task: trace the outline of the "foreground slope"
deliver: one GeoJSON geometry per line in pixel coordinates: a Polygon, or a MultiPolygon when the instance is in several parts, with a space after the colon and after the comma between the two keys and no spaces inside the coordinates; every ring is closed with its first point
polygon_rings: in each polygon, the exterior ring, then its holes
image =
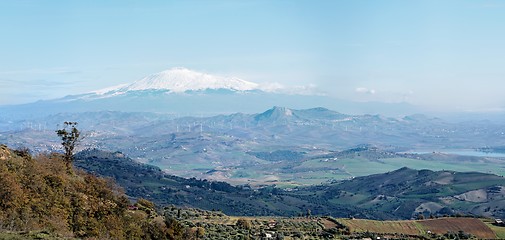
{"type": "MultiPolygon", "coordinates": [[[[80,171],[75,172],[66,168],[60,155],[43,155],[32,158],[27,151],[14,151],[0,144],[0,238],[11,236],[4,231],[15,232],[42,231],[56,237],[66,237],[108,239],[172,239],[177,236],[171,227],[166,225],[164,221],[156,216],[152,203],[142,199],[135,205],[136,211],[129,210],[130,203],[123,193],[111,182],[80,171]]],[[[27,239],[30,235],[22,235],[27,239]]],[[[16,233],[11,237],[15,239],[16,233]]]]}

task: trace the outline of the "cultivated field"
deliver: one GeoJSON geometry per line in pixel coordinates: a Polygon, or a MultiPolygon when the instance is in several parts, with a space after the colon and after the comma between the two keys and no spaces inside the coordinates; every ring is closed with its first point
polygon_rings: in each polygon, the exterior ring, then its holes
{"type": "Polygon", "coordinates": [[[441,218],[443,219],[423,220],[417,221],[426,231],[430,231],[434,233],[441,234],[447,233],[448,231],[455,232],[462,231],[466,233],[469,233],[482,239],[489,239],[496,238],[496,233],[485,224],[481,219],[471,218],[441,218]]]}
{"type": "Polygon", "coordinates": [[[480,219],[474,218],[442,218],[440,219],[419,220],[395,221],[380,221],[357,219],[338,219],[339,222],[348,227],[349,227],[351,232],[371,232],[385,234],[397,234],[416,235],[420,236],[430,234],[428,233],[443,234],[450,232],[457,233],[461,231],[471,234],[481,239],[496,239],[498,234],[494,231],[480,219]]]}

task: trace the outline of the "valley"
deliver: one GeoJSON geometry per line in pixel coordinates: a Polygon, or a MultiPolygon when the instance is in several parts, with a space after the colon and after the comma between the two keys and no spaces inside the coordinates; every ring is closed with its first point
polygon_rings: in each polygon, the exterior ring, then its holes
{"type": "Polygon", "coordinates": [[[505,175],[505,156],[490,151],[495,147],[505,145],[504,124],[474,121],[458,123],[447,122],[441,119],[418,115],[394,118],[377,115],[348,115],[322,108],[296,110],[283,107],[274,107],[263,112],[254,114],[239,113],[206,117],[183,117],[169,114],[134,112],[130,113],[107,111],[79,113],[62,113],[28,120],[3,122],[14,129],[0,132],[0,141],[14,148],[29,147],[33,152],[58,151],[59,143],[53,132],[65,119],[78,119],[80,128],[85,136],[80,145],[80,149],[95,148],[108,151],[119,151],[136,161],[155,165],[168,173],[182,177],[225,181],[235,185],[248,184],[255,187],[273,185],[284,188],[306,185],[317,184],[390,171],[403,167],[434,170],[473,171],[505,175]]]}
{"type": "Polygon", "coordinates": [[[505,201],[505,178],[496,175],[474,172],[435,171],[410,169],[405,167],[384,173],[358,177],[341,181],[334,181],[323,184],[285,188],[284,189],[272,186],[252,187],[248,184],[235,186],[222,182],[180,177],[167,174],[156,167],[136,162],[118,152],[114,153],[95,150],[88,150],[77,154],[75,165],[89,172],[106,177],[112,177],[126,192],[131,198],[147,197],[160,206],[171,205],[193,207],[207,210],[218,209],[227,215],[244,216],[296,216],[306,213],[308,208],[314,215],[340,217],[350,217],[385,220],[418,218],[419,214],[425,217],[464,216],[481,216],[505,218],[505,213],[502,207],[505,201]]]}

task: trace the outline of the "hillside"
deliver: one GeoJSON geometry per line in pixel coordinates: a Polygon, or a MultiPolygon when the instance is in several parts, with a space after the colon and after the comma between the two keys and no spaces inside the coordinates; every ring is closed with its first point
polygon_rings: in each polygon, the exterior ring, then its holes
{"type": "Polygon", "coordinates": [[[12,150],[0,144],[0,238],[15,239],[25,239],[29,238],[42,239],[76,238],[111,239],[168,239],[181,238],[184,230],[176,223],[167,221],[156,213],[152,203],[143,199],[132,205],[120,189],[110,181],[81,171],[68,170],[62,160],[62,156],[57,154],[43,155],[32,157],[24,150],[12,150]]]}
{"type": "Polygon", "coordinates": [[[96,150],[87,150],[76,154],[75,166],[89,172],[108,177],[112,177],[119,185],[123,187],[128,195],[133,198],[138,198],[142,197],[150,199],[160,206],[171,204],[195,207],[210,210],[221,210],[227,214],[240,215],[293,215],[302,210],[297,206],[284,202],[277,196],[271,194],[265,190],[255,190],[245,187],[236,187],[224,182],[201,180],[193,178],[188,179],[166,174],[157,167],[136,162],[120,153],[113,153],[96,150]]]}
{"type": "Polygon", "coordinates": [[[415,218],[422,214],[426,217],[433,216],[445,216],[457,214],[483,216],[504,218],[505,214],[505,179],[499,176],[474,172],[435,171],[425,170],[415,170],[407,168],[402,168],[391,172],[355,178],[351,180],[338,182],[333,184],[310,187],[299,190],[309,193],[314,193],[326,203],[350,205],[366,209],[373,209],[379,212],[389,213],[396,218],[404,219],[415,218]]]}
{"type": "Polygon", "coordinates": [[[421,212],[425,216],[473,215],[505,218],[505,179],[496,175],[473,172],[464,173],[447,171],[416,170],[405,168],[383,174],[379,174],[356,178],[349,180],[314,186],[282,189],[270,186],[252,190],[249,186],[235,186],[222,182],[183,178],[163,173],[159,168],[139,163],[127,158],[121,153],[110,153],[97,150],[88,150],[77,154],[76,166],[97,174],[114,178],[126,191],[131,198],[145,197],[161,205],[174,204],[178,206],[195,207],[208,210],[218,209],[228,215],[251,216],[261,215],[294,216],[305,213],[309,208],[315,215],[328,215],[336,217],[346,217],[350,216],[375,219],[406,219],[417,218],[421,212]]]}

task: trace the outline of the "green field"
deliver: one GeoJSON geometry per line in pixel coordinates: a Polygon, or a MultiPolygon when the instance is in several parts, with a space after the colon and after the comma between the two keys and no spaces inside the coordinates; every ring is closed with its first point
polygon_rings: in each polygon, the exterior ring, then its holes
{"type": "Polygon", "coordinates": [[[492,225],[494,221],[491,219],[486,219],[484,222],[486,225],[496,233],[498,239],[505,239],[505,227],[501,226],[492,225]]]}
{"type": "Polygon", "coordinates": [[[403,167],[406,167],[419,170],[426,169],[436,171],[446,170],[462,172],[473,172],[491,173],[501,176],[505,175],[505,160],[497,159],[493,161],[481,162],[472,162],[470,161],[458,162],[454,159],[441,159],[440,161],[409,158],[401,157],[377,159],[371,160],[361,156],[350,158],[344,158],[335,160],[331,159],[311,159],[298,162],[280,163],[264,163],[257,165],[250,166],[246,169],[239,166],[234,171],[230,178],[248,178],[260,182],[264,179],[266,175],[274,175],[279,178],[279,182],[287,182],[304,185],[311,185],[323,183],[334,180],[341,180],[393,171],[403,167]]]}

